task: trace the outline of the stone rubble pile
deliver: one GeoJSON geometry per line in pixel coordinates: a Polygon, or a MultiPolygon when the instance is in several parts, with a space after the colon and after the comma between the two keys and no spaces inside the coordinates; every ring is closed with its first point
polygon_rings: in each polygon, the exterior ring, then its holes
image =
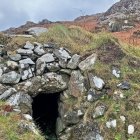
{"type": "MultiPolygon", "coordinates": [[[[22,113],[27,121],[31,121],[33,119],[28,115],[32,115],[32,98],[41,93],[50,94],[61,93],[60,97],[59,110],[58,108],[59,114],[56,125],[57,129],[57,134],[60,140],[67,140],[71,134],[76,138],[78,135],[79,139],[83,136],[86,140],[90,140],[94,139],[99,140],[104,140],[97,125],[97,124],[92,122],[92,127],[90,123],[83,124],[83,117],[85,113],[84,107],[78,107],[71,111],[67,108],[68,104],[64,101],[71,97],[78,98],[84,95],[84,103],[92,102],[97,100],[105,94],[104,92],[106,83],[103,79],[93,73],[89,72],[87,76],[86,72],[92,70],[98,56],[94,53],[82,60],[80,55],[76,54],[72,54],[68,49],[64,48],[59,48],[55,45],[43,44],[35,42],[33,44],[27,41],[24,47],[18,49],[12,53],[7,53],[6,59],[1,56],[0,73],[0,100],[4,100],[11,106],[13,106],[14,110],[22,113]],[[80,136],[80,132],[78,132],[78,129],[84,133],[80,136]],[[72,133],[77,130],[77,135],[72,133]],[[97,131],[91,131],[95,129],[97,131]]],[[[93,118],[99,117],[103,115],[107,109],[105,105],[100,105],[95,108],[95,112],[93,112],[93,118]]],[[[125,81],[117,85],[121,89],[126,90],[130,89],[130,84],[125,81]]],[[[37,134],[37,132],[33,126],[29,126],[27,122],[25,125],[23,120],[19,125],[26,127],[32,131],[37,134]]],[[[116,127],[117,123],[115,120],[113,120],[106,123],[107,128],[116,127]]],[[[118,78],[120,77],[120,71],[117,69],[113,69],[112,74],[118,78]]],[[[129,133],[133,133],[131,132],[129,127],[129,133]]]]}

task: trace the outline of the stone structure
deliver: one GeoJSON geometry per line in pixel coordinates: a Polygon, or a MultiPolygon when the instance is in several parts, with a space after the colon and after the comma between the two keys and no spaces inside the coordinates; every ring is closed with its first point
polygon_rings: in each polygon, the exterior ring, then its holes
{"type": "MultiPolygon", "coordinates": [[[[0,73],[0,99],[6,101],[8,105],[12,106],[13,111],[19,112],[24,116],[27,121],[32,121],[33,110],[32,109],[32,103],[37,96],[43,94],[49,95],[51,94],[55,96],[59,94],[59,100],[54,100],[58,105],[58,112],[55,126],[56,128],[54,133],[57,135],[57,139],[62,140],[104,140],[98,126],[97,122],[94,121],[96,117],[101,116],[105,113],[106,109],[105,105],[97,106],[92,116],[91,121],[88,121],[87,113],[86,112],[88,104],[99,99],[103,95],[105,94],[106,86],[105,80],[90,71],[93,68],[97,58],[97,54],[92,53],[88,57],[84,58],[77,54],[73,54],[68,50],[64,48],[59,48],[56,46],[43,45],[37,42],[33,43],[27,42],[23,48],[16,49],[16,53],[11,54],[9,55],[8,51],[6,57],[1,56],[0,73]],[[90,72],[87,74],[88,70],[90,72]]],[[[37,135],[37,132],[34,127],[26,126],[29,128],[37,135]]],[[[44,105],[44,111],[45,109],[45,103],[44,105]]],[[[125,87],[126,91],[128,89],[125,87]]],[[[53,99],[52,102],[53,105],[53,99]]]]}

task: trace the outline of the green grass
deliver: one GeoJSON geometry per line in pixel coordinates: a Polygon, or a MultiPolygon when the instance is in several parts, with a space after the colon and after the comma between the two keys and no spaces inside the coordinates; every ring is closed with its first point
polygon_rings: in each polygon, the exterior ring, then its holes
{"type": "Polygon", "coordinates": [[[135,57],[139,59],[140,59],[140,47],[138,47],[131,45],[121,42],[122,43],[120,43],[125,53],[131,57],[135,57]]]}
{"type": "Polygon", "coordinates": [[[88,50],[90,50],[94,49],[103,45],[110,44],[118,43],[118,40],[111,35],[111,34],[104,32],[96,34],[91,33],[77,26],[73,26],[67,27],[61,25],[58,25],[51,27],[48,32],[49,33],[45,33],[39,36],[39,37],[35,40],[43,43],[52,42],[57,43],[58,45],[62,47],[66,47],[72,51],[72,52],[77,53],[82,53],[88,50]]]}
{"type": "Polygon", "coordinates": [[[5,107],[5,103],[4,102],[0,102],[0,140],[30,140],[28,139],[33,140],[44,140],[44,137],[40,135],[36,135],[32,132],[28,130],[24,130],[19,127],[19,123],[21,119],[21,116],[18,114],[14,113],[10,113],[6,115],[3,114],[3,108],[5,107]]]}

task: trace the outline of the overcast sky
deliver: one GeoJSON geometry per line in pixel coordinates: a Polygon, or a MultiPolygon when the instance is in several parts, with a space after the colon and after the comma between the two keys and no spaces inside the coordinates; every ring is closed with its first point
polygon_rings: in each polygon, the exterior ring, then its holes
{"type": "Polygon", "coordinates": [[[95,14],[96,13],[106,11],[111,5],[120,0],[0,0],[0,30],[3,30],[11,27],[15,27],[19,26],[23,24],[27,21],[32,21],[37,22],[42,20],[43,19],[47,19],[52,21],[71,20],[83,14],[79,11],[82,10],[85,15],[95,14]]]}

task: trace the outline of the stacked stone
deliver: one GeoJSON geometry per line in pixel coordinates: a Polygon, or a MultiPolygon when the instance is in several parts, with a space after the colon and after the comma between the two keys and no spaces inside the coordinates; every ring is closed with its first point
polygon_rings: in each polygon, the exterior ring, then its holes
{"type": "MultiPolygon", "coordinates": [[[[82,137],[85,137],[85,139],[93,139],[95,138],[101,140],[103,139],[97,126],[94,123],[92,127],[90,124],[82,124],[83,117],[85,112],[84,107],[80,106],[79,108],[74,109],[71,111],[65,106],[70,106],[64,101],[71,97],[78,99],[83,96],[83,104],[86,104],[86,102],[93,102],[99,99],[105,92],[105,83],[103,79],[97,76],[90,72],[93,68],[97,58],[97,54],[93,53],[84,59],[78,54],[72,54],[68,49],[64,48],[60,48],[53,44],[42,44],[37,42],[31,43],[28,40],[23,48],[19,48],[14,52],[7,52],[7,57],[5,60],[2,55],[1,58],[0,70],[0,100],[6,100],[9,105],[13,106],[14,110],[22,113],[23,114],[32,114],[32,98],[41,93],[50,94],[61,93],[60,97],[59,108],[59,115],[56,126],[57,134],[61,140],[68,139],[71,129],[77,131],[77,128],[81,129],[81,131],[88,130],[88,133],[83,133],[82,137]],[[96,131],[92,132],[92,128],[94,129],[95,126],[96,131]],[[65,130],[69,134],[62,133],[65,130]],[[74,127],[68,127],[72,125],[74,127]],[[75,127],[76,123],[77,127],[75,127]]],[[[95,111],[93,114],[93,118],[103,115],[106,110],[106,106],[102,105],[101,106],[97,106],[95,111]]],[[[130,84],[126,82],[122,82],[118,87],[126,90],[130,88],[130,84]]],[[[120,76],[120,70],[113,68],[112,72],[118,79],[120,76]]]]}

